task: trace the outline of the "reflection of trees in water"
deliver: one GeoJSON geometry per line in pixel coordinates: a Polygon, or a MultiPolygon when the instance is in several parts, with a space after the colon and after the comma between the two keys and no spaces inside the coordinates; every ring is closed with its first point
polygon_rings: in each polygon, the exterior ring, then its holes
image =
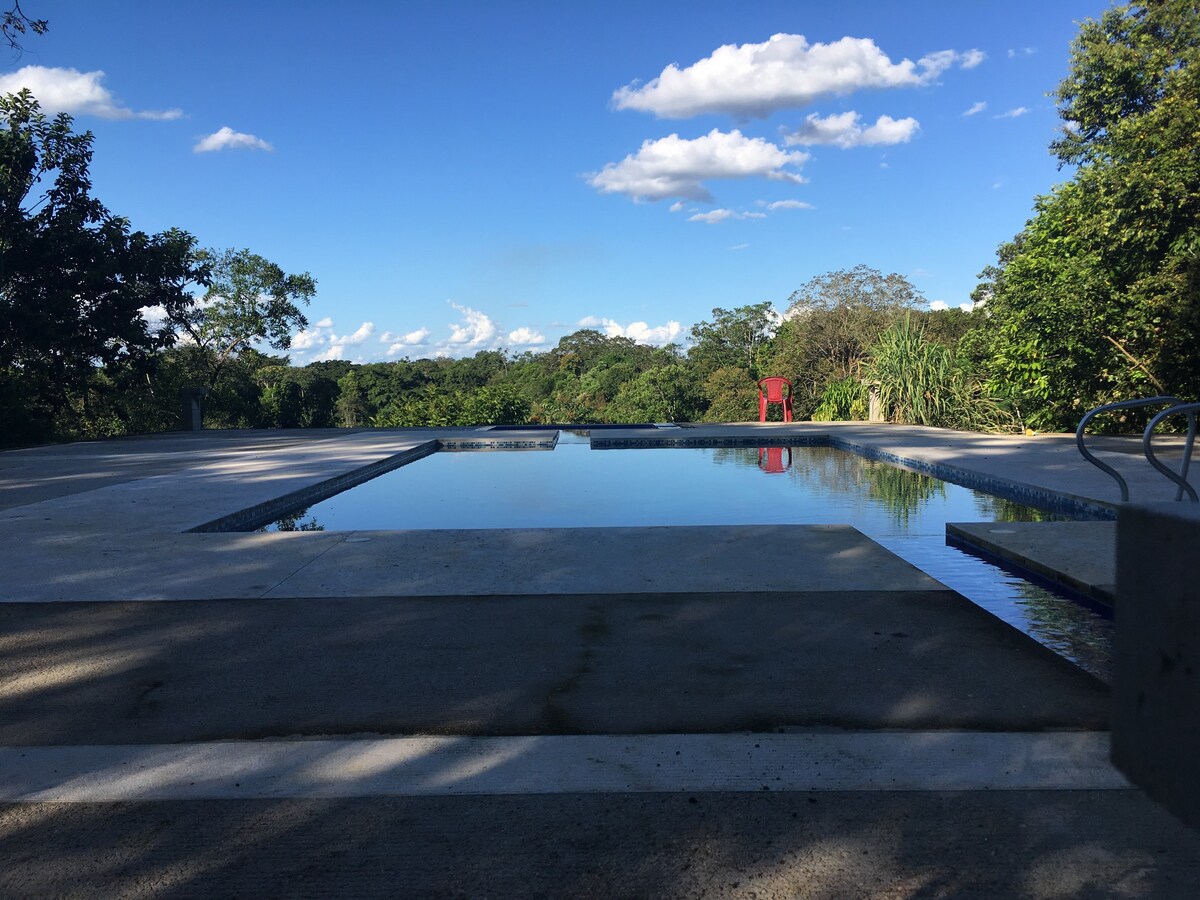
{"type": "Polygon", "coordinates": [[[881,502],[892,515],[897,524],[906,526],[911,518],[927,503],[934,498],[945,499],[946,489],[944,482],[929,476],[870,460],[863,460],[863,471],[869,483],[871,497],[881,502]]]}
{"type": "MultiPolygon", "coordinates": [[[[832,493],[869,498],[890,512],[898,524],[904,526],[931,499],[945,497],[945,484],[936,478],[861,457],[852,453],[828,447],[799,446],[794,448],[792,464],[785,474],[802,483],[806,492],[818,494],[832,493]]],[[[759,468],[759,448],[714,448],[713,459],[716,464],[759,468]]]]}
{"type": "Polygon", "coordinates": [[[1099,615],[1082,605],[1058,595],[1049,590],[1014,577],[1007,579],[1018,595],[1016,602],[1025,612],[1028,631],[1040,641],[1075,662],[1088,671],[1104,679],[1111,678],[1111,624],[1099,615]]]}
{"type": "Polygon", "coordinates": [[[310,532],[325,531],[325,526],[318,523],[315,517],[308,517],[308,508],[304,508],[293,514],[281,517],[269,525],[257,530],[266,531],[271,530],[279,532],[310,532]]]}
{"type": "Polygon", "coordinates": [[[1008,499],[975,492],[974,503],[981,518],[988,521],[1003,522],[1029,522],[1068,521],[1070,517],[1041,510],[1008,499]]]}

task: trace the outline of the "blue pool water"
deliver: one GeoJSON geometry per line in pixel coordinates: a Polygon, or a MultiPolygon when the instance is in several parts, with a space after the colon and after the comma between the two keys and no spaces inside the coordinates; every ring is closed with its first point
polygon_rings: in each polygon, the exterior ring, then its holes
{"type": "Polygon", "coordinates": [[[1108,677],[1111,623],[1088,608],[945,544],[946,522],[1027,521],[1051,518],[1049,514],[830,447],[591,450],[585,436],[563,432],[555,450],[437,453],[373,479],[267,527],[274,530],[307,529],[348,530],[580,527],[723,524],[849,524],[938,580],[1096,674],[1108,677]]]}

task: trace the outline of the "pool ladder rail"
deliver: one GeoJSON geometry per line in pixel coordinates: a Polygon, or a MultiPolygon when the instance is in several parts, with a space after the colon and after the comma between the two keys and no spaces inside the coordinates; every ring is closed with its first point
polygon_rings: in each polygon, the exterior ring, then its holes
{"type": "Polygon", "coordinates": [[[1122,502],[1129,502],[1129,489],[1125,478],[1114,468],[1096,457],[1085,445],[1085,429],[1089,422],[1097,415],[1118,410],[1157,406],[1167,407],[1150,419],[1143,434],[1143,452],[1148,462],[1177,486],[1176,501],[1182,500],[1185,494],[1192,502],[1200,502],[1197,492],[1187,481],[1196,430],[1196,420],[1200,407],[1200,402],[1184,402],[1174,396],[1162,395],[1106,404],[1091,410],[1083,416],[1076,431],[1076,441],[1079,451],[1084,458],[1114,478],[1119,486],[1122,502]],[[1180,415],[1186,416],[1188,427],[1182,458],[1178,473],[1160,459],[1153,447],[1153,438],[1160,424],[1168,419],[1180,415]]]}

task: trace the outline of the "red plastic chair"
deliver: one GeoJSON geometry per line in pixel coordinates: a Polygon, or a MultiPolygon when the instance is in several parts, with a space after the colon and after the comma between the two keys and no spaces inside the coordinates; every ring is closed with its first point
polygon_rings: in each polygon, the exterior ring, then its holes
{"type": "Polygon", "coordinates": [[[783,377],[766,377],[757,381],[760,390],[759,403],[760,422],[765,422],[767,418],[767,407],[769,403],[778,403],[783,405],[784,422],[793,422],[792,383],[783,377]],[[784,391],[784,385],[787,389],[786,395],[784,391]]]}

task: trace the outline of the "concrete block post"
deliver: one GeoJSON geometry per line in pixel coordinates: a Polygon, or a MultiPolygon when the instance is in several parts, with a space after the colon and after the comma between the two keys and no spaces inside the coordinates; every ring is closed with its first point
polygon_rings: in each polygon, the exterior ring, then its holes
{"type": "Polygon", "coordinates": [[[873,423],[881,423],[885,422],[885,417],[883,411],[882,402],[877,387],[873,386],[869,387],[868,402],[868,422],[873,423]]]}
{"type": "Polygon", "coordinates": [[[1112,760],[1128,778],[1184,822],[1200,828],[1200,568],[1200,504],[1183,502],[1122,506],[1118,514],[1117,581],[1112,702],[1112,760]]]}
{"type": "Polygon", "coordinates": [[[208,394],[208,388],[200,387],[190,387],[181,389],[181,403],[182,411],[181,426],[183,431],[199,431],[203,429],[202,418],[202,399],[208,394]]]}

